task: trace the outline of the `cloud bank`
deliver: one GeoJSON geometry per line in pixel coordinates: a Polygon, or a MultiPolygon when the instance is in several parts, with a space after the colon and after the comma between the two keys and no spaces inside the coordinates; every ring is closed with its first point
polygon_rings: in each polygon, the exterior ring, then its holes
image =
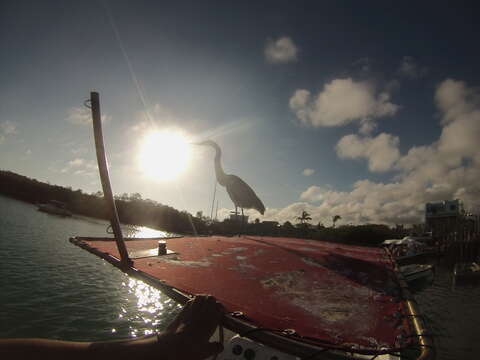
{"type": "MultiPolygon", "coordinates": [[[[333,215],[340,214],[344,223],[384,223],[392,225],[396,223],[410,224],[423,221],[425,203],[458,198],[464,201],[466,208],[474,212],[480,212],[480,148],[477,143],[480,138],[480,92],[461,81],[447,79],[437,86],[433,98],[439,112],[441,129],[438,139],[430,144],[412,147],[405,154],[401,155],[398,147],[400,139],[392,134],[382,133],[374,137],[351,134],[340,139],[336,146],[338,157],[345,159],[365,159],[371,172],[394,171],[394,175],[390,182],[376,182],[366,179],[356,181],[350,191],[338,191],[320,186],[310,186],[300,196],[300,201],[281,209],[267,209],[265,217],[282,222],[291,221],[304,210],[308,211],[312,216],[314,223],[320,221],[328,223],[333,215]]],[[[354,118],[354,113],[363,115],[380,111],[374,106],[363,107],[357,104],[371,103],[373,97],[369,96],[363,97],[359,96],[362,100],[350,107],[350,111],[343,114],[342,120],[333,121],[324,108],[319,115],[305,114],[305,120],[321,126],[326,123],[331,124],[344,124],[354,118]]],[[[297,94],[295,101],[296,108],[315,112],[319,103],[331,106],[321,99],[312,104],[308,102],[309,92],[297,94]]],[[[368,91],[362,86],[347,80],[340,87],[354,88],[353,93],[368,91]]],[[[337,93],[327,86],[318,98],[325,92],[330,95],[337,93]]],[[[384,110],[379,113],[393,113],[384,110]]]]}

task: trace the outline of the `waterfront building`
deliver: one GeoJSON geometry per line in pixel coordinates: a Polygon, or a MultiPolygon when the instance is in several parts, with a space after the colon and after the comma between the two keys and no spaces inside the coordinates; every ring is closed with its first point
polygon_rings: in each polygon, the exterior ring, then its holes
{"type": "Polygon", "coordinates": [[[427,203],[425,207],[425,230],[431,232],[433,236],[443,236],[451,234],[461,235],[463,236],[467,235],[480,234],[480,217],[466,212],[462,201],[458,199],[453,200],[447,200],[436,202],[427,203]]]}

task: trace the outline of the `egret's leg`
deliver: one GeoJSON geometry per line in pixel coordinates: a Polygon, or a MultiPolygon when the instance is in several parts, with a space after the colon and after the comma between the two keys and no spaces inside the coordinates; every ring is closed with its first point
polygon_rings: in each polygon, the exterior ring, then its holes
{"type": "Polygon", "coordinates": [[[241,209],[242,218],[241,231],[241,236],[244,232],[244,217],[243,206],[241,209]]]}

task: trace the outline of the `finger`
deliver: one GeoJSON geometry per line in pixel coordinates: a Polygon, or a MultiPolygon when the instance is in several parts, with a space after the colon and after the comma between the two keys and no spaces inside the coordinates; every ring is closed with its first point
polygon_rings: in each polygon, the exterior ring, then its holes
{"type": "Polygon", "coordinates": [[[199,359],[205,359],[211,356],[218,354],[222,352],[224,348],[222,344],[218,342],[213,342],[215,343],[207,343],[199,349],[197,350],[198,358],[199,359]]]}
{"type": "Polygon", "coordinates": [[[167,331],[175,332],[185,320],[191,316],[193,299],[192,299],[188,301],[187,302],[180,312],[176,317],[167,327],[167,331]]]}
{"type": "Polygon", "coordinates": [[[207,341],[213,334],[220,323],[222,317],[224,313],[222,308],[216,301],[213,297],[205,299],[204,310],[202,316],[195,325],[195,331],[202,340],[207,341]]]}
{"type": "Polygon", "coordinates": [[[211,319],[217,326],[219,320],[220,320],[223,315],[225,311],[223,306],[221,303],[217,302],[215,298],[214,297],[211,297],[207,298],[205,310],[206,316],[207,319],[211,319]]]}
{"type": "Polygon", "coordinates": [[[197,295],[191,302],[189,310],[183,318],[184,331],[189,332],[196,332],[199,325],[203,322],[204,312],[203,308],[205,300],[206,300],[206,296],[202,295],[197,295]]]}
{"type": "Polygon", "coordinates": [[[197,324],[198,321],[202,319],[205,309],[205,304],[207,297],[204,295],[196,295],[192,303],[192,314],[191,321],[188,321],[192,324],[197,324]]]}

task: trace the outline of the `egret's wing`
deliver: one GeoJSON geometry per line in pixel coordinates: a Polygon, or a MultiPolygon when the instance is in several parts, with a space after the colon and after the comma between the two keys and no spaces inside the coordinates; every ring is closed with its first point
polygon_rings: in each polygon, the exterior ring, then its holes
{"type": "Polygon", "coordinates": [[[229,195],[235,205],[244,208],[252,208],[257,210],[263,214],[265,208],[262,202],[255,193],[253,189],[246,183],[242,179],[235,175],[228,175],[228,180],[226,188],[229,195]]]}

